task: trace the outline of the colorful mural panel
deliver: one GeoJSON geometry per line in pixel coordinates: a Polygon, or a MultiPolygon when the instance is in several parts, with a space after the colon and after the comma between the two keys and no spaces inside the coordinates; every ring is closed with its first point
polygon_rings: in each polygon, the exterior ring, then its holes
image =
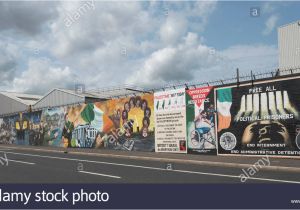
{"type": "Polygon", "coordinates": [[[88,104],[72,107],[69,108],[68,112],[63,136],[70,142],[71,147],[86,147],[105,148],[119,150],[123,150],[154,151],[154,129],[153,106],[153,94],[145,94],[139,96],[109,100],[92,104],[88,104]]]}
{"type": "Polygon", "coordinates": [[[211,87],[206,87],[187,90],[186,93],[186,117],[188,152],[189,153],[195,153],[216,154],[216,149],[215,126],[215,114],[216,112],[214,106],[214,94],[213,87],[209,86],[211,87]]]}
{"type": "Polygon", "coordinates": [[[300,156],[300,151],[299,140],[300,116],[299,112],[300,108],[299,84],[300,78],[292,78],[287,80],[270,81],[257,84],[250,84],[237,87],[220,88],[216,90],[218,117],[218,154],[225,154],[265,155],[288,156],[300,156]]]}

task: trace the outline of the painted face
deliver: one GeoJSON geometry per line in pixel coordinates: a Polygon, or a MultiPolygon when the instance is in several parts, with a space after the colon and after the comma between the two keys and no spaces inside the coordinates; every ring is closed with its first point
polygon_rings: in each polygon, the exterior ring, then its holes
{"type": "Polygon", "coordinates": [[[283,143],[287,145],[288,147],[290,144],[290,139],[289,134],[287,129],[284,125],[277,121],[266,120],[262,120],[264,121],[255,122],[247,126],[245,130],[242,138],[242,142],[243,144],[254,143],[272,143],[276,144],[277,143],[281,144],[283,143]]]}
{"type": "Polygon", "coordinates": [[[142,107],[144,109],[146,109],[147,105],[146,102],[143,102],[142,107]]]}
{"type": "Polygon", "coordinates": [[[125,105],[125,110],[127,110],[128,112],[129,108],[129,104],[127,102],[125,105]]]}
{"type": "Polygon", "coordinates": [[[144,120],[144,125],[147,126],[148,126],[148,124],[147,120],[144,120]]]}
{"type": "Polygon", "coordinates": [[[134,105],[133,100],[130,101],[130,106],[133,107],[134,105]]]}
{"type": "Polygon", "coordinates": [[[140,107],[140,102],[141,104],[140,100],[137,100],[136,102],[136,106],[139,107],[140,107]]]}

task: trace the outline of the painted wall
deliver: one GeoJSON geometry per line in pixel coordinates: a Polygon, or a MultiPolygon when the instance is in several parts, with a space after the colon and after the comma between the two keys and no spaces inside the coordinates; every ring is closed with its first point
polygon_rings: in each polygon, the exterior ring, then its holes
{"type": "Polygon", "coordinates": [[[203,154],[216,154],[216,148],[215,125],[215,112],[216,114],[214,103],[214,91],[212,86],[206,87],[187,90],[186,93],[186,117],[187,137],[188,153],[203,154]]]}
{"type": "Polygon", "coordinates": [[[153,100],[153,94],[145,94],[140,96],[123,98],[110,100],[104,102],[100,102],[72,107],[69,107],[66,118],[66,122],[63,135],[69,142],[69,146],[74,147],[102,148],[120,150],[125,150],[150,151],[154,151],[154,135],[153,100]]]}
{"type": "Polygon", "coordinates": [[[159,92],[132,97],[128,97],[100,102],[48,109],[37,112],[21,114],[0,118],[0,144],[36,145],[44,146],[109,149],[133,151],[146,151],[207,154],[215,154],[217,145],[218,154],[257,155],[300,156],[300,78],[285,79],[261,82],[253,85],[251,83],[238,86],[213,88],[209,87],[199,88],[190,90],[180,89],[159,92]]]}
{"type": "Polygon", "coordinates": [[[158,152],[187,153],[186,142],[186,118],[185,89],[169,90],[168,91],[156,92],[154,93],[155,115],[155,128],[156,126],[155,135],[155,151],[158,152]]]}
{"type": "Polygon", "coordinates": [[[0,120],[0,143],[5,144],[32,145],[34,145],[37,137],[36,133],[38,129],[37,128],[40,124],[41,116],[41,112],[37,112],[29,114],[28,113],[16,115],[11,116],[2,118],[0,120]]]}
{"type": "Polygon", "coordinates": [[[3,118],[0,119],[0,143],[5,144],[30,145],[37,146],[56,146],[60,147],[67,146],[62,138],[62,132],[64,127],[65,109],[64,107],[58,107],[60,108],[46,109],[42,111],[35,112],[16,115],[3,118]]]}
{"type": "Polygon", "coordinates": [[[300,139],[299,135],[300,127],[300,117],[299,113],[300,107],[300,95],[299,78],[294,79],[292,78],[288,80],[270,81],[253,85],[249,84],[245,86],[225,88],[220,88],[216,90],[218,117],[218,154],[224,154],[267,155],[290,156],[300,156],[300,139]]]}

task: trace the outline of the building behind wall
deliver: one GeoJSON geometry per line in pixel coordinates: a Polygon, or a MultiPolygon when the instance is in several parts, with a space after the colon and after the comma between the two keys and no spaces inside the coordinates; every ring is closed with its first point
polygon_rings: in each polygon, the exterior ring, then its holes
{"type": "Polygon", "coordinates": [[[279,68],[280,70],[291,69],[300,68],[300,20],[286,25],[284,25],[278,28],[278,37],[279,57],[279,68]]]}
{"type": "Polygon", "coordinates": [[[30,111],[31,106],[33,106],[38,100],[42,98],[42,96],[29,94],[20,93],[6,92],[2,91],[1,93],[0,91],[0,117],[17,114],[20,113],[24,113],[30,111]]]}

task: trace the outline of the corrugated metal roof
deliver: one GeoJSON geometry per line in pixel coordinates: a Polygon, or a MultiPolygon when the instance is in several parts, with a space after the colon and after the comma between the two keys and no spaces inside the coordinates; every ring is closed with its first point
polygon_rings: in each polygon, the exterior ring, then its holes
{"type": "Polygon", "coordinates": [[[67,105],[79,103],[84,103],[86,97],[91,97],[91,95],[88,96],[85,94],[76,93],[75,91],[66,89],[56,88],[50,91],[46,94],[39,100],[33,105],[33,109],[40,109],[50,107],[64,106],[67,105]]]}
{"type": "Polygon", "coordinates": [[[300,20],[298,20],[293,22],[292,22],[278,27],[278,29],[289,26],[290,25],[296,24],[300,25],[300,20]]]}
{"type": "Polygon", "coordinates": [[[121,97],[137,94],[146,92],[143,89],[132,86],[121,86],[117,87],[104,88],[82,92],[79,92],[74,90],[59,88],[53,89],[43,96],[37,95],[28,94],[20,93],[4,92],[0,92],[1,103],[0,106],[0,115],[5,115],[20,112],[27,111],[31,105],[32,110],[39,110],[45,108],[63,106],[74,104],[86,103],[93,100],[97,101],[104,100],[112,98],[121,97]]]}
{"type": "Polygon", "coordinates": [[[0,91],[0,94],[2,94],[14,100],[24,104],[27,105],[32,105],[36,103],[41,97],[42,99],[42,96],[38,95],[27,94],[21,93],[10,92],[6,92],[2,91],[1,93],[0,91]]]}
{"type": "Polygon", "coordinates": [[[70,94],[81,97],[97,98],[101,99],[99,98],[101,98],[99,95],[88,92],[80,92],[73,90],[60,88],[56,88],[56,90],[59,90],[67,93],[70,94]]]}
{"type": "Polygon", "coordinates": [[[5,92],[0,92],[0,103],[1,101],[0,108],[0,116],[5,116],[18,113],[21,112],[27,112],[29,108],[29,106],[35,104],[35,102],[42,96],[36,95],[19,93],[5,92]]]}

